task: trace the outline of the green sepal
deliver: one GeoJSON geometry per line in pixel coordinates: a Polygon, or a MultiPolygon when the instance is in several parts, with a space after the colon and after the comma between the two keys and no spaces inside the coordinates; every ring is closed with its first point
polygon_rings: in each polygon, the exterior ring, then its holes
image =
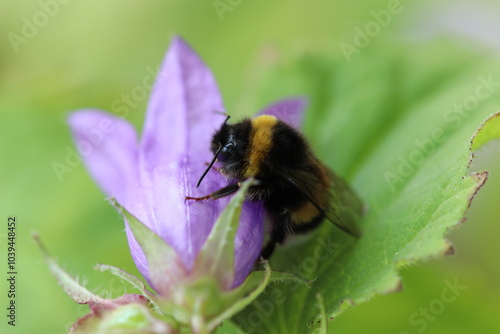
{"type": "Polygon", "coordinates": [[[172,333],[172,329],[163,321],[155,316],[147,306],[139,304],[128,304],[118,308],[103,312],[99,316],[89,315],[81,319],[70,329],[69,333],[74,334],[86,334],[90,333],[97,334],[106,334],[110,333],[119,334],[153,334],[172,333]]]}
{"type": "Polygon", "coordinates": [[[92,301],[97,302],[102,302],[104,299],[94,294],[88,290],[74,278],[69,275],[66,271],[64,271],[49,253],[41,241],[37,233],[32,235],[38,247],[41,251],[44,257],[45,262],[48,264],[49,269],[58,282],[58,283],[64,290],[73,300],[79,304],[86,304],[92,301]]]}
{"type": "Polygon", "coordinates": [[[255,179],[249,179],[241,184],[239,191],[233,196],[223,212],[219,216],[202,248],[197,256],[193,270],[194,275],[206,275],[217,278],[220,283],[222,288],[229,290],[232,286],[234,279],[234,241],[238,227],[243,202],[245,198],[245,193],[250,186],[255,183],[255,179]]]}
{"type": "Polygon", "coordinates": [[[158,297],[153,293],[149,291],[143,281],[142,281],[137,277],[119,268],[109,265],[102,264],[98,264],[93,268],[102,272],[107,271],[125,281],[129,283],[142,293],[154,306],[158,308],[158,306],[156,302],[158,297]]]}
{"type": "MultiPolygon", "coordinates": [[[[155,316],[150,307],[146,296],[133,294],[127,294],[115,299],[105,299],[89,291],[74,278],[65,272],[47,251],[37,234],[32,235],[36,243],[42,253],[51,273],[55,276],[59,284],[69,296],[79,304],[88,304],[91,312],[75,322],[68,333],[93,333],[97,334],[112,333],[152,333],[150,334],[170,332],[175,328],[170,322],[157,316],[155,316]]],[[[117,268],[102,265],[98,267],[102,270],[109,270],[121,277],[127,277],[129,282],[134,281],[130,278],[134,276],[121,271],[117,268]]],[[[141,286],[140,282],[135,282],[134,287],[136,285],[141,286]]],[[[149,292],[147,296],[153,296],[149,292]]]]}
{"type": "Polygon", "coordinates": [[[135,238],[141,247],[148,261],[149,278],[155,290],[164,298],[168,298],[177,290],[178,286],[184,284],[187,276],[188,275],[184,269],[183,264],[174,249],[167,244],[163,239],[151,230],[112,198],[109,200],[123,216],[128,223],[131,230],[135,238]]]}

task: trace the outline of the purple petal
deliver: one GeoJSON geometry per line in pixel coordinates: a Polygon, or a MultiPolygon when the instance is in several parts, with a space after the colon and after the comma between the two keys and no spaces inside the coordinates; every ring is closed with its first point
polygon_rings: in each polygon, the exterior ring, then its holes
{"type": "MultiPolygon", "coordinates": [[[[127,122],[120,118],[104,112],[90,109],[78,111],[71,114],[68,119],[74,140],[86,166],[91,175],[107,196],[116,198],[119,203],[132,212],[138,211],[137,207],[141,202],[139,190],[139,184],[138,143],[135,129],[127,122]]],[[[126,228],[132,256],[140,272],[147,278],[147,260],[135,239],[131,238],[132,233],[126,224],[126,228]]]]}
{"type": "Polygon", "coordinates": [[[296,98],[289,98],[281,100],[270,105],[260,112],[259,115],[272,115],[283,121],[293,127],[299,129],[302,123],[304,110],[308,103],[306,99],[298,97],[296,98]]]}
{"type": "Polygon", "coordinates": [[[212,154],[208,150],[211,137],[214,131],[220,127],[226,117],[214,112],[224,112],[223,102],[215,80],[209,69],[185,41],[177,37],[172,42],[169,50],[156,80],[149,102],[142,140],[143,157],[147,167],[153,169],[159,166],[164,166],[180,160],[186,156],[197,157],[197,160],[210,159],[212,154]]]}
{"type": "Polygon", "coordinates": [[[125,205],[138,180],[138,167],[137,154],[138,148],[136,130],[128,123],[120,118],[101,111],[88,109],[75,112],[70,115],[68,120],[75,143],[89,172],[108,196],[112,196],[125,205]]]}
{"type": "MultiPolygon", "coordinates": [[[[212,154],[209,149],[212,136],[226,118],[215,111],[224,112],[222,101],[215,79],[209,69],[187,44],[181,38],[175,38],[160,71],[148,107],[140,155],[140,165],[142,193],[147,196],[146,205],[138,212],[132,212],[177,251],[187,269],[191,269],[195,258],[202,246],[219,214],[228,202],[229,198],[203,202],[185,201],[186,196],[203,196],[227,185],[227,181],[216,171],[209,171],[200,188],[196,188],[196,183],[206,167],[205,163],[212,159],[212,154]]],[[[132,253],[141,253],[134,248],[132,253]]]]}
{"type": "Polygon", "coordinates": [[[261,202],[253,202],[245,201],[242,210],[239,226],[235,240],[235,255],[234,259],[235,265],[235,276],[233,284],[233,287],[240,285],[254,268],[255,262],[259,256],[262,248],[264,217],[264,209],[261,202]]]}
{"type": "MultiPolygon", "coordinates": [[[[199,188],[194,186],[206,167],[205,163],[211,160],[212,154],[209,149],[212,136],[226,118],[218,112],[224,112],[222,100],[213,75],[201,60],[181,38],[175,38],[161,68],[150,99],[141,142],[138,146],[134,128],[122,119],[97,111],[90,110],[73,113],[69,120],[76,143],[87,141],[91,143],[89,152],[80,151],[91,174],[107,195],[115,197],[119,203],[168,243],[179,255],[186,269],[190,270],[198,253],[222,210],[227,205],[229,198],[203,202],[185,201],[186,196],[203,196],[229,184],[217,171],[210,171],[199,188]],[[94,129],[104,122],[110,122],[112,131],[106,130],[101,137],[94,129]]],[[[260,203],[244,204],[241,222],[236,236],[235,273],[235,284],[239,284],[251,270],[260,252],[262,241],[263,208],[260,203]]],[[[126,230],[132,256],[140,272],[149,280],[147,259],[126,223],[126,230]]]]}

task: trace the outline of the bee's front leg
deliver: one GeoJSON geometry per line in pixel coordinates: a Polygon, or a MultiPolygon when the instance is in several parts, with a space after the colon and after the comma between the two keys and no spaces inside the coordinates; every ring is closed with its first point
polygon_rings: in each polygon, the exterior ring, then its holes
{"type": "Polygon", "coordinates": [[[185,200],[191,200],[200,201],[209,199],[213,199],[213,200],[221,198],[229,195],[237,191],[240,187],[240,183],[236,183],[222,188],[212,193],[205,196],[199,197],[195,197],[187,196],[186,195],[185,200]]]}

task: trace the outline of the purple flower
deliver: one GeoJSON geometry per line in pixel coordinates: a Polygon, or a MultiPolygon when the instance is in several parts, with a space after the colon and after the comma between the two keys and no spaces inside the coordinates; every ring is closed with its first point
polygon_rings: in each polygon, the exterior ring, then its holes
{"type": "MultiPolygon", "coordinates": [[[[210,171],[198,189],[196,183],[212,156],[209,143],[215,130],[219,128],[226,118],[218,112],[224,112],[222,99],[212,73],[195,53],[182,39],[177,37],[173,41],[160,70],[150,98],[141,140],[138,141],[135,129],[123,119],[101,111],[88,109],[75,112],[70,115],[69,122],[76,144],[90,173],[107,196],[113,197],[126,209],[157,234],[175,250],[182,262],[183,269],[187,274],[192,269],[197,255],[203,245],[217,218],[228,202],[229,198],[199,202],[185,200],[185,196],[203,196],[228,184],[217,171],[210,171]]],[[[224,287],[228,289],[241,283],[251,270],[261,250],[263,237],[263,209],[261,203],[246,202],[243,207],[235,242],[234,279],[224,287]]],[[[300,123],[301,112],[305,104],[302,99],[288,99],[277,103],[263,112],[274,114],[296,126],[300,123]]],[[[126,230],[132,256],[140,272],[149,280],[147,259],[127,225],[126,230]]]]}

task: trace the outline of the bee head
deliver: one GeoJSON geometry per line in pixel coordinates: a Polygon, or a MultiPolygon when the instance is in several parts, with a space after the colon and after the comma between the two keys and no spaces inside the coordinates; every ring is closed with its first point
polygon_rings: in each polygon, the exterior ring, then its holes
{"type": "Polygon", "coordinates": [[[199,180],[197,186],[199,186],[205,176],[216,161],[222,163],[220,170],[223,175],[231,179],[241,179],[243,170],[245,163],[246,151],[248,147],[248,140],[251,128],[251,124],[250,120],[245,120],[241,122],[233,124],[227,124],[229,117],[229,115],[218,131],[216,131],[212,138],[211,145],[211,150],[214,155],[213,159],[199,180]]]}
{"type": "Polygon", "coordinates": [[[241,175],[245,164],[246,152],[248,148],[248,141],[251,125],[250,121],[245,120],[241,122],[233,124],[224,123],[218,131],[214,135],[212,139],[211,148],[215,158],[222,164],[221,173],[231,179],[241,179],[241,175]]]}

